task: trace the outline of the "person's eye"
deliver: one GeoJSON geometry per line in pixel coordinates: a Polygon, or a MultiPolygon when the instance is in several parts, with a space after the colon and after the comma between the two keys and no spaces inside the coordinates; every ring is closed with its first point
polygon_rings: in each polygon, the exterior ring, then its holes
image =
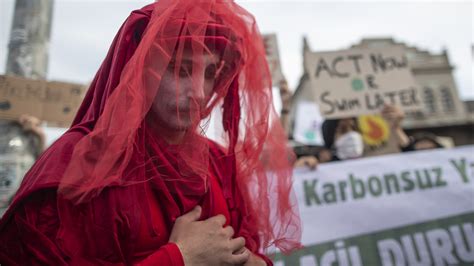
{"type": "MultiPolygon", "coordinates": [[[[183,78],[190,77],[192,73],[192,66],[191,66],[187,64],[183,64],[179,66],[178,73],[179,77],[183,78]]],[[[176,69],[173,69],[173,73],[175,70],[176,69]]],[[[177,66],[175,65],[174,67],[176,68],[177,66]]]]}
{"type": "Polygon", "coordinates": [[[179,70],[179,76],[182,77],[186,77],[190,76],[190,73],[187,68],[183,67],[182,66],[179,70]]]}
{"type": "Polygon", "coordinates": [[[210,65],[212,66],[208,66],[205,71],[205,79],[214,79],[216,78],[216,74],[217,70],[215,65],[210,65]]]}
{"type": "Polygon", "coordinates": [[[219,79],[224,79],[228,77],[231,72],[231,67],[226,64],[224,64],[218,71],[217,75],[219,76],[219,79]]]}

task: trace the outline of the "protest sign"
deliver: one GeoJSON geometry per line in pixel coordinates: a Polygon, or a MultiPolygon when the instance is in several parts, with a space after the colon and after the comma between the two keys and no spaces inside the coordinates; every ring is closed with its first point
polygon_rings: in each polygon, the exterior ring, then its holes
{"type": "Polygon", "coordinates": [[[267,61],[269,66],[272,79],[273,86],[278,86],[280,82],[284,79],[281,67],[279,52],[278,47],[276,34],[264,34],[263,37],[267,61]]]}
{"type": "Polygon", "coordinates": [[[10,76],[0,76],[0,118],[7,119],[16,119],[23,114],[29,114],[37,116],[42,112],[42,103],[39,101],[45,97],[45,82],[43,81],[22,78],[10,76]]]}
{"type": "Polygon", "coordinates": [[[76,84],[60,82],[48,82],[46,85],[46,96],[43,101],[43,120],[50,122],[47,124],[61,127],[69,126],[73,119],[82,101],[86,90],[85,86],[76,84]]]}
{"type": "Polygon", "coordinates": [[[364,142],[364,157],[368,157],[381,155],[386,154],[396,153],[400,152],[400,146],[397,139],[396,135],[392,131],[389,124],[382,116],[378,115],[362,115],[357,118],[357,123],[364,142]]]}
{"type": "Polygon", "coordinates": [[[347,265],[378,265],[382,266],[397,265],[473,265],[474,258],[474,145],[451,149],[443,149],[383,156],[324,164],[315,171],[304,169],[295,169],[295,188],[303,225],[303,241],[304,248],[288,256],[277,254],[274,260],[276,266],[347,265]]]}
{"type": "Polygon", "coordinates": [[[318,106],[313,102],[303,101],[298,103],[296,107],[295,130],[294,128],[293,138],[297,141],[306,145],[325,145],[322,137],[321,126],[324,120],[320,114],[318,106]]]}
{"type": "Polygon", "coordinates": [[[23,114],[27,114],[35,116],[53,126],[66,127],[70,124],[81,102],[86,90],[85,86],[77,84],[60,82],[50,82],[42,80],[35,80],[12,76],[0,76],[0,118],[5,119],[16,119],[23,114]]]}
{"type": "Polygon", "coordinates": [[[309,78],[313,88],[316,100],[320,107],[322,115],[327,118],[334,118],[353,117],[365,114],[372,114],[380,111],[385,104],[392,104],[400,106],[405,111],[419,110],[422,106],[419,89],[415,82],[403,50],[399,48],[388,48],[384,49],[352,49],[333,52],[311,52],[305,53],[305,68],[309,74],[309,78]]]}

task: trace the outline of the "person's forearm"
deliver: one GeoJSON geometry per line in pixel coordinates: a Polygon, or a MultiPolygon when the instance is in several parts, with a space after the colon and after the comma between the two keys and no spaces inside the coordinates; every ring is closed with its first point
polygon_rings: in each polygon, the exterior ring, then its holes
{"type": "Polygon", "coordinates": [[[46,137],[44,132],[42,130],[41,132],[37,132],[37,134],[39,138],[38,148],[40,153],[44,151],[46,147],[45,148],[46,144],[46,137]]]}
{"type": "Polygon", "coordinates": [[[285,130],[285,133],[288,133],[289,123],[289,112],[282,112],[280,117],[280,121],[284,130],[285,130]]]}
{"type": "Polygon", "coordinates": [[[398,128],[394,130],[395,135],[397,140],[398,145],[401,147],[405,147],[409,145],[410,141],[409,137],[406,134],[402,128],[398,127],[398,128]]]}

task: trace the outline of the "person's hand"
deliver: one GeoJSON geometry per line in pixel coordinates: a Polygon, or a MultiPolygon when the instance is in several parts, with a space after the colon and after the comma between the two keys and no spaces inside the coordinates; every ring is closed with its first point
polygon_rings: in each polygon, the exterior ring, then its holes
{"type": "Polygon", "coordinates": [[[239,254],[244,252],[247,251],[250,253],[250,256],[248,260],[243,266],[265,266],[267,265],[265,261],[261,258],[258,256],[254,254],[245,247],[243,247],[243,248],[236,252],[233,253],[235,254],[239,254]]]}
{"type": "MultiPolygon", "coordinates": [[[[258,256],[254,254],[249,251],[250,252],[250,256],[248,260],[243,266],[265,266],[267,265],[265,261],[261,258],[258,256]]],[[[244,247],[242,251],[240,252],[242,252],[248,248],[244,247]]]]}
{"type": "Polygon", "coordinates": [[[314,156],[303,156],[299,158],[295,161],[294,167],[302,167],[304,166],[310,168],[311,170],[315,170],[317,167],[319,163],[318,159],[314,156]]]}
{"type": "Polygon", "coordinates": [[[247,249],[243,249],[245,246],[245,239],[242,237],[233,238],[234,232],[233,228],[230,226],[223,227],[226,221],[224,215],[218,215],[203,221],[198,221],[201,214],[201,207],[197,206],[192,211],[177,218],[173,227],[169,241],[175,243],[179,248],[183,257],[186,266],[205,265],[241,265],[245,263],[249,260],[250,253],[247,249]]]}
{"type": "Polygon", "coordinates": [[[40,130],[41,130],[40,123],[41,125],[41,121],[37,118],[33,116],[24,114],[19,117],[18,121],[22,127],[25,131],[31,131],[36,132],[40,130]]]}
{"type": "Polygon", "coordinates": [[[44,131],[41,126],[41,120],[33,116],[24,114],[19,117],[18,121],[22,127],[24,131],[28,131],[32,132],[38,136],[39,140],[38,147],[37,147],[40,152],[44,150],[45,146],[45,142],[46,136],[44,131]]]}
{"type": "Polygon", "coordinates": [[[401,128],[401,124],[405,116],[405,114],[402,109],[398,106],[394,105],[390,105],[386,104],[382,110],[381,114],[384,118],[390,125],[392,129],[396,129],[401,128]]]}
{"type": "Polygon", "coordinates": [[[405,147],[410,144],[410,139],[402,128],[401,124],[405,116],[405,113],[398,106],[392,105],[385,105],[381,113],[384,118],[390,125],[391,129],[393,133],[396,137],[397,142],[400,147],[405,147]]]}

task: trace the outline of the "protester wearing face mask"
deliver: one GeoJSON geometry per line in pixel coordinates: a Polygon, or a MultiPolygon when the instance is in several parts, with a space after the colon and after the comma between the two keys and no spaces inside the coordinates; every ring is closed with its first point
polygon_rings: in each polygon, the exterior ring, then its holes
{"type": "MultiPolygon", "coordinates": [[[[321,149],[317,155],[309,155],[298,158],[293,166],[297,167],[305,166],[315,170],[319,164],[331,161],[336,161],[363,157],[364,153],[364,144],[362,136],[358,128],[357,122],[357,118],[353,118],[335,119],[329,119],[324,122],[322,126],[322,132],[325,145],[325,149],[321,149]]],[[[391,132],[394,136],[396,141],[399,146],[401,151],[407,151],[414,150],[413,142],[414,138],[409,138],[404,131],[401,125],[405,115],[402,109],[397,105],[386,104],[379,113],[386,120],[390,127],[391,132]]],[[[424,146],[430,147],[435,146],[431,142],[424,146]]]]}
{"type": "Polygon", "coordinates": [[[351,159],[358,158],[363,155],[364,146],[362,136],[359,132],[357,125],[357,122],[355,118],[346,118],[342,119],[327,120],[323,123],[322,128],[323,138],[325,143],[325,147],[333,151],[333,161],[351,159]]]}

